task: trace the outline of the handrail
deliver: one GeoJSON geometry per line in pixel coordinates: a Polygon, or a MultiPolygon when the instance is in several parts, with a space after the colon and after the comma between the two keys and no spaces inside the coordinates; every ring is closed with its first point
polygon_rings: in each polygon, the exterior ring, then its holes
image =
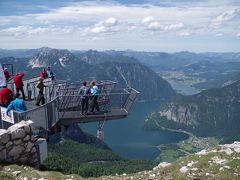
{"type": "MultiPolygon", "coordinates": [[[[14,111],[14,118],[17,121],[30,119],[34,122],[34,126],[40,131],[41,129],[46,131],[52,128],[59,120],[59,116],[64,117],[65,112],[70,111],[79,111],[81,108],[81,98],[88,96],[91,100],[92,95],[81,95],[77,93],[81,85],[79,84],[67,83],[69,82],[62,80],[64,81],[50,81],[46,82],[47,86],[44,91],[46,100],[46,104],[26,111],[21,113],[14,111]],[[78,87],[70,87],[76,85],[78,87]]],[[[110,111],[117,108],[118,109],[124,110],[128,113],[132,107],[133,104],[139,92],[132,88],[118,89],[113,89],[116,83],[112,81],[108,81],[107,84],[103,84],[102,88],[97,95],[100,108],[105,111],[110,111]]],[[[37,97],[37,91],[36,84],[39,78],[31,78],[33,79],[23,81],[26,83],[27,92],[31,91],[31,99],[37,97]]]]}

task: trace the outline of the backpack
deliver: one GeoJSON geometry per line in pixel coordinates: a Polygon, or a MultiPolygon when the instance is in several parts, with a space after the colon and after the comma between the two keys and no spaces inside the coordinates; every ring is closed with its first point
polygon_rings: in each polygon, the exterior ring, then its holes
{"type": "Polygon", "coordinates": [[[81,89],[81,93],[83,96],[91,94],[90,93],[90,88],[89,88],[85,86],[84,85],[81,89]]]}

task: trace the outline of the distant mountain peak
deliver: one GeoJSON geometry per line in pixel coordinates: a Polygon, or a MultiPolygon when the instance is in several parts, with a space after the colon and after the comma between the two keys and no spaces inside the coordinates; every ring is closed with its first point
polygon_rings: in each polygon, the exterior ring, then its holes
{"type": "Polygon", "coordinates": [[[52,66],[56,66],[67,67],[71,61],[75,60],[76,58],[71,52],[65,49],[55,49],[47,47],[41,47],[43,48],[39,48],[38,52],[34,57],[29,60],[29,66],[33,68],[42,67],[52,66]]]}

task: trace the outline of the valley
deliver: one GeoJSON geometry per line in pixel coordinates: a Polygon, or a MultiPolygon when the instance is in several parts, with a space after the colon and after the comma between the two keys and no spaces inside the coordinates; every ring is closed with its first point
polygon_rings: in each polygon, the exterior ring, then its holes
{"type": "Polygon", "coordinates": [[[99,176],[116,172],[127,172],[131,173],[151,168],[158,162],[166,161],[173,162],[183,156],[205,149],[223,142],[231,142],[238,139],[236,126],[239,122],[237,110],[238,104],[238,77],[240,69],[239,53],[232,53],[230,57],[224,54],[199,54],[186,52],[172,53],[156,53],[109,51],[100,52],[92,50],[86,51],[75,51],[61,50],[44,47],[39,49],[20,51],[3,51],[3,56],[0,60],[1,63],[15,63],[15,72],[22,70],[26,71],[26,77],[37,76],[43,67],[51,66],[57,78],[70,80],[74,82],[84,79],[92,79],[99,80],[108,79],[118,82],[117,87],[133,87],[140,91],[140,96],[128,118],[121,120],[107,122],[104,127],[105,143],[96,140],[95,136],[97,128],[97,123],[84,124],[80,126],[84,133],[72,133],[81,131],[74,128],[62,141],[59,135],[50,146],[50,158],[45,166],[50,169],[82,174],[84,176],[99,176]],[[74,154],[86,151],[86,158],[91,153],[106,153],[103,157],[97,155],[92,158],[81,161],[74,161],[74,154]],[[63,156],[71,146],[80,149],[67,157],[63,156]],[[85,167],[76,170],[70,167],[71,162],[77,166],[85,167]],[[98,169],[98,163],[106,165],[103,169],[98,169]],[[94,145],[93,147],[85,146],[84,144],[94,145]],[[225,128],[221,128],[227,120],[225,128]],[[58,162],[57,157],[61,157],[58,162]],[[109,161],[108,156],[112,158],[109,161]]]}

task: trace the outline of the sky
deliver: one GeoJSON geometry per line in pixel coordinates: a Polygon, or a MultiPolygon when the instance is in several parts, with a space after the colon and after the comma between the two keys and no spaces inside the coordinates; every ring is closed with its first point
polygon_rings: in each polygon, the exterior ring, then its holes
{"type": "Polygon", "coordinates": [[[170,52],[186,51],[199,52],[240,52],[240,0],[119,0],[99,1],[63,0],[0,0],[0,48],[5,49],[31,49],[43,47],[48,47],[64,49],[86,50],[91,49],[100,50],[124,50],[170,52]]]}

